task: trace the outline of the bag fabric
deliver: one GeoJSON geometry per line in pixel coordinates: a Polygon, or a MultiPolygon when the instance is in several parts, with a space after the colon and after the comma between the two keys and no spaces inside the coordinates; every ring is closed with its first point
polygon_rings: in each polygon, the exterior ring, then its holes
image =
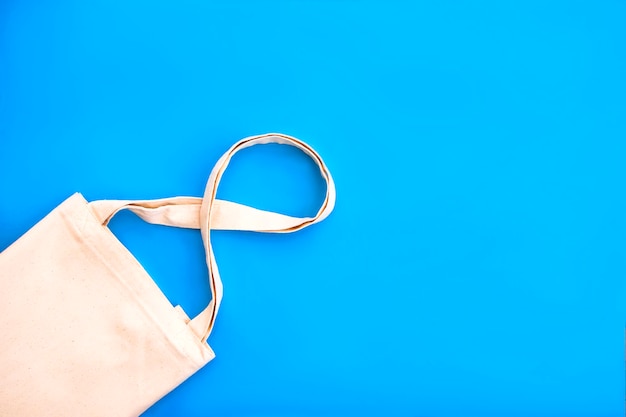
{"type": "Polygon", "coordinates": [[[137,416],[215,357],[207,342],[222,298],[222,285],[211,245],[210,230],[241,230],[282,233],[293,232],[323,220],[332,211],[335,201],[335,189],[331,176],[319,155],[303,141],[282,134],[267,134],[243,139],[234,145],[220,158],[210,174],[203,198],[181,197],[145,201],[103,200],[88,203],[79,193],[71,196],[0,254],[0,292],[3,296],[0,312],[0,416],[137,416]],[[216,199],[217,186],[232,156],[240,150],[254,145],[278,143],[297,147],[314,160],[327,184],[326,198],[315,217],[298,218],[260,210],[239,204],[216,199]],[[121,209],[129,209],[150,223],[200,229],[206,253],[212,301],[197,317],[190,319],[180,306],[173,306],[140,264],[111,232],[107,225],[112,216],[121,209]]]}

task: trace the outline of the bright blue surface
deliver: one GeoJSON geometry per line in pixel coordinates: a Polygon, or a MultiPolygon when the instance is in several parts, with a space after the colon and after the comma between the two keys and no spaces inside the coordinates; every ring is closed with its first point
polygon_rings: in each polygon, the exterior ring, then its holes
{"type": "MultiPolygon", "coordinates": [[[[211,343],[218,358],[147,412],[145,416],[302,416],[325,415],[436,416],[623,416],[626,248],[626,4],[621,1],[418,2],[294,1],[208,3],[183,1],[175,5],[116,1],[89,2],[5,0],[0,6],[0,250],[6,247],[72,192],[80,191],[89,199],[200,195],[213,163],[232,142],[252,134],[280,131],[305,139],[322,154],[337,182],[338,200],[335,212],[322,224],[292,235],[214,232],[216,254],[225,285],[225,299],[211,343]]],[[[219,191],[221,197],[297,215],[313,214],[323,195],[323,184],[312,164],[295,150],[272,146],[245,151],[236,158],[219,191]]],[[[146,267],[173,303],[180,303],[192,315],[210,299],[199,233],[147,225],[126,212],[113,220],[112,229],[146,267]]]]}

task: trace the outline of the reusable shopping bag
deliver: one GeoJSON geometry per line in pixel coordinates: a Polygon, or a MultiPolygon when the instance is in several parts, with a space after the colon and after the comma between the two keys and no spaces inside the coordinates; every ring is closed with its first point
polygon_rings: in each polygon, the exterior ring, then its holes
{"type": "Polygon", "coordinates": [[[211,244],[210,230],[240,230],[283,233],[293,232],[323,220],[334,209],[335,189],[331,176],[319,155],[303,141],[281,134],[267,134],[246,138],[236,143],[220,158],[210,174],[203,198],[181,197],[142,201],[106,200],[87,202],[80,193],[72,195],[0,254],[0,416],[137,416],[215,357],[207,341],[213,327],[222,296],[222,286],[211,244]],[[244,148],[268,142],[294,146],[309,156],[318,166],[327,186],[326,197],[315,217],[299,218],[260,210],[232,202],[216,199],[218,184],[232,156],[244,148]],[[111,232],[107,225],[112,216],[121,209],[129,209],[149,223],[200,229],[206,254],[212,300],[198,316],[190,319],[180,306],[173,306],[140,264],[111,232]]]}

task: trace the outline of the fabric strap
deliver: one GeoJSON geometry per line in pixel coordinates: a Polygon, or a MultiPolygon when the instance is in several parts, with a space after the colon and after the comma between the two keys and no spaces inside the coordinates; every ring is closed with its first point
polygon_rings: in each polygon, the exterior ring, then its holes
{"type": "MultiPolygon", "coordinates": [[[[105,226],[115,214],[121,210],[128,209],[148,223],[185,228],[200,229],[200,211],[203,199],[196,197],[174,197],[165,199],[143,200],[101,200],[90,203],[92,211],[105,226]]],[[[304,220],[313,218],[300,218],[262,210],[230,201],[217,199],[213,202],[210,230],[229,230],[284,233],[292,231],[291,229],[301,224],[304,220]]]]}
{"type": "Polygon", "coordinates": [[[179,227],[200,229],[205,250],[212,298],[208,306],[188,324],[205,343],[212,331],[223,294],[222,284],[210,240],[210,230],[234,230],[276,233],[290,233],[319,222],[329,215],[335,204],[335,186],[329,171],[320,156],[307,144],[293,137],[281,134],[271,133],[242,139],[223,154],[214,167],[208,179],[203,198],[189,197],[179,197],[151,200],[100,200],[89,203],[91,210],[103,225],[107,225],[111,218],[120,210],[129,209],[148,223],[179,227]],[[272,143],[290,145],[300,149],[316,163],[327,185],[325,198],[316,215],[312,217],[294,217],[258,209],[237,203],[217,199],[216,196],[219,183],[233,155],[243,149],[256,145],[272,143]]]}

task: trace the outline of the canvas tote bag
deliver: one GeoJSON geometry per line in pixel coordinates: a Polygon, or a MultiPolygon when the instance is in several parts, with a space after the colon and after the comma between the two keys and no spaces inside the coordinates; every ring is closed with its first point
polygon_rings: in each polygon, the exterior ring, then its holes
{"type": "Polygon", "coordinates": [[[282,233],[293,232],[323,220],[332,211],[335,200],[335,189],[331,176],[319,155],[303,141],[282,134],[269,134],[243,139],[230,148],[218,161],[210,175],[203,198],[180,197],[146,201],[101,200],[88,203],[79,193],[71,196],[0,254],[0,416],[137,416],[211,360],[215,355],[207,343],[222,297],[222,285],[210,241],[210,229],[239,230],[282,233]],[[296,218],[216,199],[217,186],[232,156],[244,148],[268,142],[295,146],[314,160],[327,184],[326,196],[317,214],[309,218],[296,218]],[[115,213],[128,208],[149,223],[200,229],[205,248],[212,300],[197,317],[190,320],[180,306],[174,307],[139,263],[108,229],[107,223],[115,213]]]}

